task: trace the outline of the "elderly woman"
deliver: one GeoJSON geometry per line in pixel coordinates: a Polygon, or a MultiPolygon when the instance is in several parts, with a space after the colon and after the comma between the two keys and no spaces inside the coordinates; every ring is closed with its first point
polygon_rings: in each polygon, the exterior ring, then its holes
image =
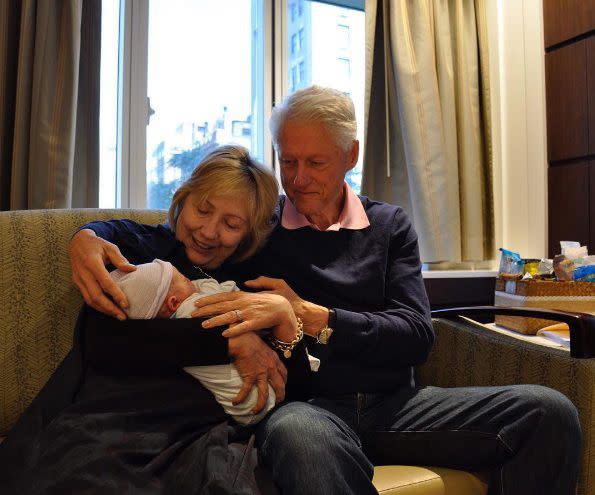
{"type": "Polygon", "coordinates": [[[271,346],[285,352],[287,366],[297,359],[305,360],[305,353],[292,352],[298,343],[299,324],[288,300],[275,294],[255,294],[254,304],[242,314],[232,310],[218,318],[225,327],[204,330],[196,320],[125,320],[121,307],[128,306],[125,296],[108,275],[108,265],[127,271],[136,270],[134,265],[158,258],[169,261],[188,278],[234,279],[236,263],[250,257],[263,245],[270,230],[270,219],[279,194],[275,178],[252,160],[244,148],[237,146],[222,146],[203,159],[191,176],[175,193],[169,212],[169,225],[149,226],[126,220],[94,222],[83,227],[71,240],[70,251],[73,278],[88,305],[79,319],[74,352],[81,354],[81,376],[75,382],[69,377],[75,400],[48,398],[69,395],[64,390],[65,376],[53,377],[0,450],[0,478],[4,493],[99,493],[260,493],[254,473],[255,455],[250,442],[228,447],[246,432],[232,424],[205,388],[182,371],[182,366],[224,363],[232,359],[245,383],[234,401],[242,402],[255,385],[260,393],[255,412],[265,406],[270,382],[279,401],[284,400],[287,369],[271,346]],[[268,346],[255,331],[227,338],[220,331],[242,325],[244,318],[272,330],[268,346]],[[292,341],[278,341],[277,336],[296,335],[292,341]],[[153,368],[147,374],[147,362],[153,368]]]}
{"type": "MultiPolygon", "coordinates": [[[[124,271],[135,269],[130,263],[139,264],[158,258],[169,261],[190,279],[212,277],[220,280],[235,279],[234,264],[251,256],[263,245],[270,230],[270,218],[277,200],[278,188],[274,177],[253,162],[246,149],[238,146],[222,146],[206,157],[197,167],[190,178],[175,192],[169,211],[169,226],[141,226],[130,221],[95,222],[82,229],[72,240],[70,250],[73,279],[88,305],[101,312],[124,320],[125,314],[119,306],[127,307],[126,297],[109,276],[105,265],[110,264],[124,271]]],[[[244,379],[244,387],[237,399],[240,403],[255,383],[260,392],[258,408],[265,406],[270,382],[279,400],[283,399],[286,370],[275,353],[256,335],[248,333],[228,340],[229,352],[244,379]]],[[[246,317],[258,318],[263,328],[296,323],[291,308],[284,298],[270,294],[260,294],[246,317]]],[[[231,310],[219,323],[236,324],[237,313],[231,310]]]]}

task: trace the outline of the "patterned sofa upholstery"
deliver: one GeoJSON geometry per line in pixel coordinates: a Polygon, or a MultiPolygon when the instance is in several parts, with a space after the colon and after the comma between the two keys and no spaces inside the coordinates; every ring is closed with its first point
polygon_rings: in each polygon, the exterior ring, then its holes
{"type": "MultiPolygon", "coordinates": [[[[0,354],[0,436],[5,435],[44,384],[71,347],[72,330],[83,299],[71,281],[67,250],[69,240],[78,227],[94,219],[129,218],[145,223],[159,223],[165,219],[165,212],[157,210],[114,210],[80,209],[0,212],[0,354]]],[[[493,335],[473,324],[435,320],[437,341],[428,363],[417,371],[422,383],[445,386],[480,385],[518,383],[539,383],[556,388],[567,395],[578,406],[585,436],[585,451],[578,494],[589,494],[595,471],[595,457],[590,456],[593,426],[592,407],[594,390],[595,364],[592,360],[574,360],[562,351],[541,348],[500,335],[493,335]]],[[[404,466],[378,466],[375,470],[374,482],[380,493],[387,495],[483,495],[488,488],[480,475],[441,468],[404,466]]]]}

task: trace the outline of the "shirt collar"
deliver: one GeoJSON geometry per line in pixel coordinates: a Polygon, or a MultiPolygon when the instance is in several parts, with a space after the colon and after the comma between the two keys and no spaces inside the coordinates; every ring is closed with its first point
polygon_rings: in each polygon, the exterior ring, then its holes
{"type": "MultiPolygon", "coordinates": [[[[329,226],[325,231],[337,231],[341,229],[360,230],[369,226],[370,224],[363,206],[359,198],[346,182],[344,182],[345,202],[337,222],[329,226]]],[[[322,230],[308,221],[306,217],[298,211],[289,198],[286,198],[283,209],[281,221],[282,227],[289,230],[293,230],[304,227],[310,227],[316,230],[322,230]]]]}

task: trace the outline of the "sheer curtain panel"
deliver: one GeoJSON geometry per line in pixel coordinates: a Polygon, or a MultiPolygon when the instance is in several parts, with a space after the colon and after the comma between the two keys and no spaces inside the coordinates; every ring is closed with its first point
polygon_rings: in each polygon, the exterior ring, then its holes
{"type": "Polygon", "coordinates": [[[0,210],[48,208],[89,207],[97,206],[98,177],[99,91],[101,0],[13,0],[0,2],[0,210]]]}
{"type": "Polygon", "coordinates": [[[479,261],[493,258],[493,214],[486,19],[484,0],[367,0],[366,5],[366,139],[362,193],[371,197],[400,205],[410,214],[419,237],[422,262],[440,262],[479,261]]]}

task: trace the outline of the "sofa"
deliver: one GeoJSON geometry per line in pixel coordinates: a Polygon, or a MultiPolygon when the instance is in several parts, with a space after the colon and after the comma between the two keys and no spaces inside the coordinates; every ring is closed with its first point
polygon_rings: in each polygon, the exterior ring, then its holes
{"type": "MultiPolygon", "coordinates": [[[[70,238],[79,226],[96,219],[128,218],[145,223],[158,223],[164,221],[166,212],[159,210],[125,210],[74,209],[0,212],[0,356],[0,437],[6,435],[70,349],[75,321],[83,300],[71,280],[67,249],[70,238]]],[[[417,370],[418,383],[442,386],[493,385],[522,383],[534,383],[553,387],[568,396],[578,408],[584,433],[584,448],[578,494],[585,495],[595,489],[595,456],[591,456],[595,418],[592,413],[595,396],[595,361],[591,359],[573,359],[566,351],[542,347],[488,331],[478,324],[457,318],[453,319],[435,319],[436,343],[427,362],[417,370]]],[[[387,495],[482,495],[487,493],[487,477],[482,474],[428,466],[375,466],[374,483],[380,493],[387,495]]]]}

